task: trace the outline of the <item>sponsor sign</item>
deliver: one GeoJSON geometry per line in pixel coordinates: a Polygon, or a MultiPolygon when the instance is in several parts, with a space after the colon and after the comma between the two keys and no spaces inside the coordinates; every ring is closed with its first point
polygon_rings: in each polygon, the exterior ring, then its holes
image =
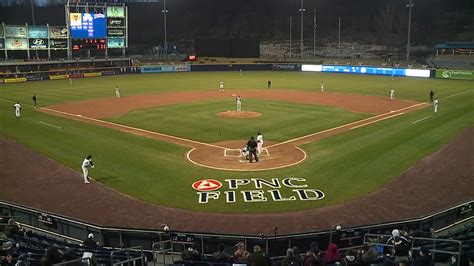
{"type": "Polygon", "coordinates": [[[102,76],[116,75],[116,72],[114,71],[103,71],[102,74],[102,76]]]}
{"type": "Polygon", "coordinates": [[[175,69],[174,66],[165,65],[163,66],[144,66],[140,68],[140,73],[153,73],[170,72],[174,72],[175,69]]]}
{"type": "Polygon", "coordinates": [[[121,18],[125,17],[125,14],[124,7],[107,6],[107,17],[121,17],[121,18]]]}
{"type": "Polygon", "coordinates": [[[5,37],[24,38],[28,37],[27,36],[27,31],[26,26],[6,26],[5,29],[5,37]]]}
{"type": "Polygon", "coordinates": [[[125,30],[123,29],[116,29],[114,28],[110,29],[110,27],[107,31],[108,37],[123,37],[125,34],[125,30]]]}
{"type": "Polygon", "coordinates": [[[65,74],[67,75],[50,75],[49,78],[51,80],[55,80],[68,79],[69,77],[69,75],[65,74]]]}
{"type": "Polygon", "coordinates": [[[301,70],[304,71],[317,72],[321,72],[323,67],[322,65],[302,65],[301,70]]]}
{"type": "Polygon", "coordinates": [[[305,178],[289,177],[284,178],[273,178],[269,180],[261,178],[235,179],[225,179],[223,183],[214,179],[204,179],[196,181],[191,185],[197,194],[199,204],[206,204],[210,201],[224,201],[228,203],[242,202],[249,203],[267,202],[271,201],[276,202],[301,201],[312,201],[324,199],[325,195],[320,189],[308,188],[305,178]]]}
{"type": "Polygon", "coordinates": [[[28,40],[26,39],[11,38],[9,39],[5,39],[5,45],[6,49],[11,50],[24,50],[28,49],[28,40]]]}
{"type": "Polygon", "coordinates": [[[474,80],[474,71],[466,70],[436,70],[435,78],[448,79],[453,79],[470,80],[474,80]]]}
{"type": "Polygon", "coordinates": [[[0,50],[6,49],[5,48],[5,46],[4,39],[0,39],[0,50]]]}
{"type": "Polygon", "coordinates": [[[178,64],[180,65],[175,65],[175,71],[178,72],[186,72],[190,71],[190,65],[184,64],[178,64]]]}
{"type": "Polygon", "coordinates": [[[47,49],[48,47],[48,40],[46,39],[37,38],[35,39],[29,39],[29,45],[30,49],[47,49]]]}
{"type": "Polygon", "coordinates": [[[48,38],[48,28],[45,26],[29,26],[28,29],[28,37],[31,38],[48,38]]]}
{"type": "Polygon", "coordinates": [[[27,77],[27,81],[36,81],[43,80],[43,77],[39,76],[27,76],[26,79],[27,77]]]}
{"type": "Polygon", "coordinates": [[[109,28],[120,27],[124,27],[125,25],[124,19],[122,18],[109,18],[111,17],[107,18],[107,25],[109,28]]]}
{"type": "Polygon", "coordinates": [[[4,30],[3,25],[0,25],[0,37],[3,37],[4,35],[4,30]]]}
{"type": "Polygon", "coordinates": [[[273,67],[274,70],[287,71],[294,71],[298,69],[297,65],[291,64],[275,64],[273,67]]]}
{"type": "Polygon", "coordinates": [[[24,78],[10,78],[4,79],[4,83],[13,83],[26,82],[27,80],[27,79],[23,77],[24,78]]]}
{"type": "Polygon", "coordinates": [[[97,77],[102,76],[102,73],[98,72],[94,72],[90,73],[84,73],[83,76],[86,77],[97,77]]]}
{"type": "Polygon", "coordinates": [[[67,40],[65,39],[50,39],[50,48],[53,49],[66,49],[68,45],[67,40]]]}
{"type": "Polygon", "coordinates": [[[124,38],[111,38],[113,39],[108,39],[108,43],[107,47],[110,48],[121,48],[125,47],[125,42],[124,38]]]}
{"type": "Polygon", "coordinates": [[[68,38],[68,32],[67,27],[59,26],[53,26],[49,28],[49,32],[50,38],[56,38],[60,39],[64,38],[68,38]]]}

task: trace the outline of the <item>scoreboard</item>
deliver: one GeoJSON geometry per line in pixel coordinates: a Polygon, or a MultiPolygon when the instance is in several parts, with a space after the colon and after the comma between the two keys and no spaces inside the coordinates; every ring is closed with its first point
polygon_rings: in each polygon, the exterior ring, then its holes
{"type": "Polygon", "coordinates": [[[86,49],[91,50],[103,50],[107,49],[107,46],[106,39],[73,39],[72,42],[72,50],[82,50],[86,49]]]}

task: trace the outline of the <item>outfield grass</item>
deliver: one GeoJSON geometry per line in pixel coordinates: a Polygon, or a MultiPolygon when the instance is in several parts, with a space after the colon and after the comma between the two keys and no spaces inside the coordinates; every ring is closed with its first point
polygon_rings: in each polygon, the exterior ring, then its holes
{"type": "MultiPolygon", "coordinates": [[[[83,157],[89,153],[93,154],[96,168],[91,171],[92,177],[106,185],[140,199],[167,206],[201,211],[243,213],[286,211],[313,208],[343,202],[369,193],[392,180],[421,159],[433,153],[466,128],[474,124],[474,87],[472,82],[408,78],[397,78],[393,81],[387,77],[360,76],[337,74],[278,72],[245,72],[242,77],[238,73],[218,72],[145,75],[133,75],[75,80],[71,87],[67,81],[51,81],[4,85],[0,86],[0,134],[13,138],[19,142],[79,172],[83,157]],[[427,99],[429,89],[433,88],[439,97],[468,92],[463,94],[440,100],[439,112],[435,114],[428,108],[413,112],[302,146],[310,157],[299,165],[278,170],[246,173],[226,172],[202,168],[184,161],[186,148],[114,130],[57,117],[35,111],[31,106],[23,104],[22,119],[14,119],[13,101],[30,102],[32,93],[37,93],[39,105],[44,105],[92,98],[113,97],[115,84],[120,85],[122,95],[163,91],[216,90],[219,80],[225,80],[226,90],[264,88],[268,79],[272,79],[273,89],[318,90],[320,80],[324,80],[328,91],[332,91],[378,95],[385,95],[393,84],[398,98],[422,101],[427,99]],[[282,178],[287,176],[307,178],[308,187],[320,189],[327,195],[323,200],[307,202],[287,202],[243,203],[238,191],[238,202],[228,205],[222,200],[201,204],[197,204],[197,193],[190,187],[194,181],[205,178],[213,178],[223,181],[228,178],[282,178]],[[415,125],[411,122],[428,116],[433,116],[415,125]]],[[[193,114],[204,116],[214,113],[223,102],[211,101],[136,111],[117,119],[130,119],[124,123],[136,123],[144,115],[179,123],[183,130],[187,118],[173,118],[170,113],[193,110],[193,114]]],[[[276,113],[273,121],[264,121],[270,126],[276,127],[284,122],[287,127],[275,140],[286,139],[283,134],[301,134],[307,130],[312,130],[311,115],[300,118],[298,129],[302,132],[291,132],[291,122],[297,118],[281,121],[281,115],[276,113]]],[[[339,109],[265,101],[265,108],[270,112],[276,112],[276,105],[282,105],[291,110],[308,112],[315,115],[339,109]]],[[[199,130],[191,131],[185,135],[200,134],[196,138],[202,139],[201,132],[205,133],[210,124],[204,124],[199,130]]],[[[334,115],[334,119],[351,120],[353,114],[341,111],[341,117],[334,115]]],[[[240,138],[233,128],[227,129],[223,130],[234,138],[240,138]]],[[[155,130],[148,119],[143,119],[142,126],[155,130]]],[[[283,195],[288,197],[292,193],[289,189],[281,189],[283,195]]],[[[325,126],[338,123],[331,119],[325,126]]],[[[249,127],[250,134],[254,134],[254,128],[249,127]]],[[[170,126],[167,131],[179,130],[170,126]]],[[[259,100],[251,100],[253,104],[258,104],[259,100]]],[[[83,181],[78,174],[78,183],[83,181]]]]}
{"type": "Polygon", "coordinates": [[[304,104],[294,104],[286,102],[245,99],[244,104],[244,110],[257,111],[264,114],[260,117],[249,119],[232,119],[219,117],[215,114],[235,109],[235,99],[225,99],[223,100],[201,101],[188,104],[182,104],[137,110],[132,111],[125,115],[106,120],[139,128],[209,143],[227,140],[247,140],[251,135],[255,136],[257,131],[262,131],[266,140],[279,142],[309,134],[348,123],[368,117],[369,115],[349,112],[339,108],[333,107],[304,104]]]}

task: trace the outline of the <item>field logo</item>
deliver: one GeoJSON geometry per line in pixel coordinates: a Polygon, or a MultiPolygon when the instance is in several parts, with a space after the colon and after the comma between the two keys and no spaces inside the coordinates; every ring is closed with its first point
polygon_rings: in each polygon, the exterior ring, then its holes
{"type": "Polygon", "coordinates": [[[446,78],[450,78],[452,74],[453,73],[449,70],[444,71],[442,73],[442,77],[448,79],[446,78]]]}
{"type": "Polygon", "coordinates": [[[216,180],[212,179],[206,179],[204,180],[200,180],[193,183],[192,186],[195,190],[203,192],[208,191],[213,191],[218,189],[222,187],[222,183],[216,180]]]}
{"type": "Polygon", "coordinates": [[[224,185],[217,180],[211,179],[205,179],[194,182],[191,186],[197,191],[198,199],[198,203],[205,204],[212,200],[218,200],[225,197],[226,203],[234,203],[238,201],[242,201],[246,203],[252,203],[274,201],[274,202],[301,201],[311,201],[324,199],[325,195],[321,190],[310,188],[305,183],[307,179],[294,177],[288,177],[284,178],[273,178],[269,180],[261,178],[237,179],[224,179],[227,186],[224,192],[218,190],[224,185]]]}

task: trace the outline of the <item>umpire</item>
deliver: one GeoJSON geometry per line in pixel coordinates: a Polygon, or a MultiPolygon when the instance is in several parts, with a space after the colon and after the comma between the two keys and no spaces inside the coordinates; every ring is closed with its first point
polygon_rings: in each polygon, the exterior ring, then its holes
{"type": "Polygon", "coordinates": [[[251,164],[254,156],[256,162],[258,162],[257,149],[258,144],[257,143],[255,140],[256,139],[252,136],[248,142],[247,141],[247,146],[249,150],[249,159],[251,164]]]}

